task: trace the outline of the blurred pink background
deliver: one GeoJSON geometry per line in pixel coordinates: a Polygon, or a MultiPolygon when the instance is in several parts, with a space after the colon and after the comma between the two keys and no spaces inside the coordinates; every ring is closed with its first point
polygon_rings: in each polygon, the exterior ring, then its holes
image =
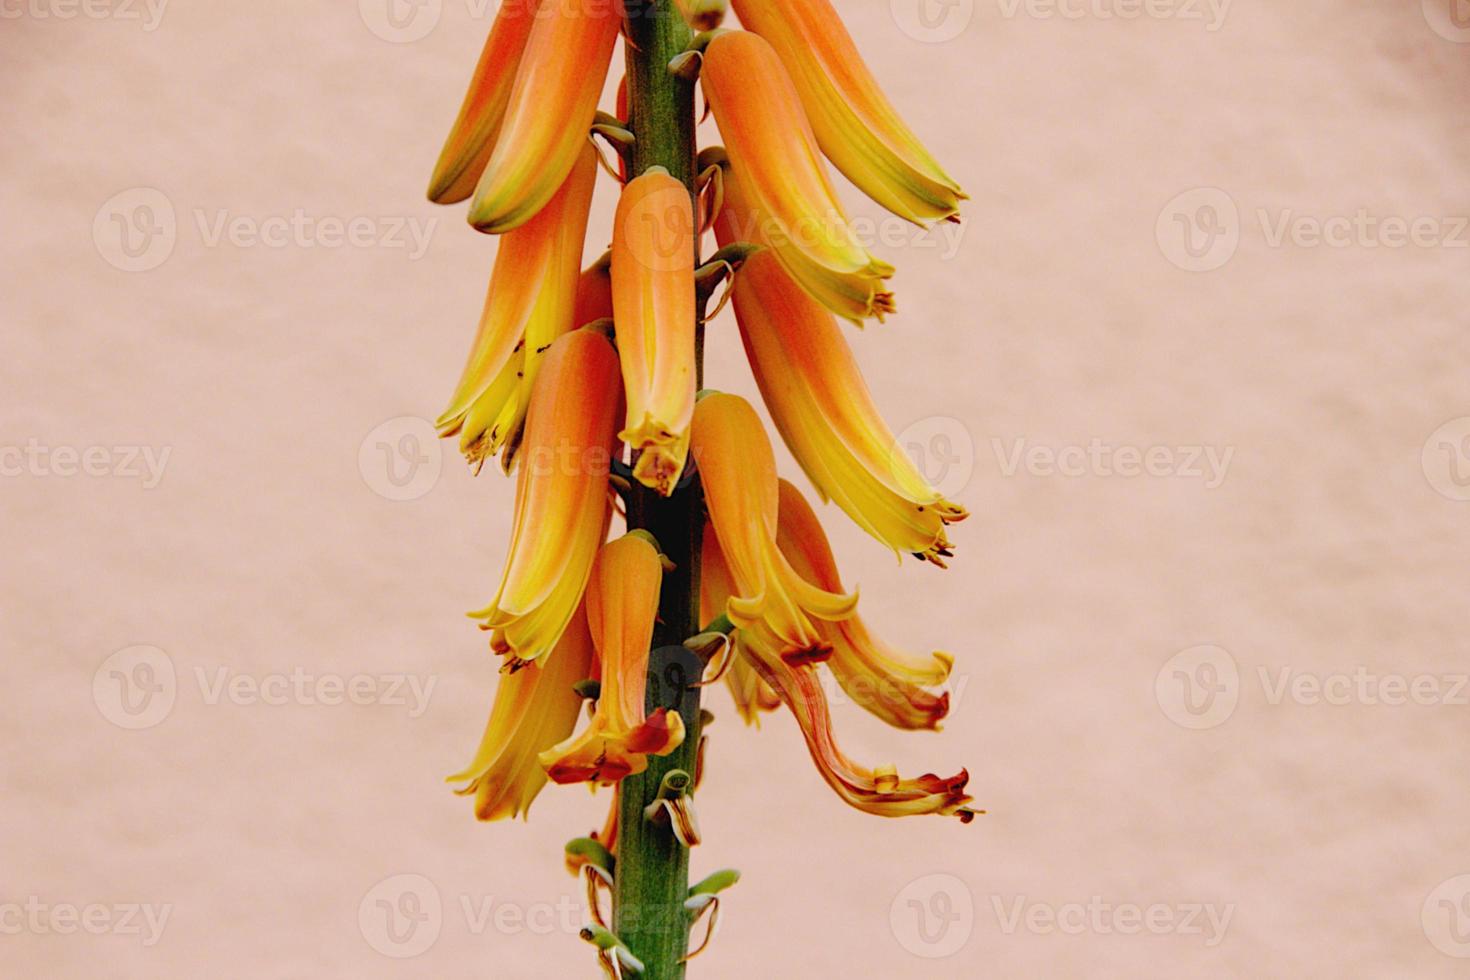
{"type": "MultiPolygon", "coordinates": [[[[830,507],[823,515],[872,626],[908,646],[956,653],[954,711],[941,735],[894,733],[844,704],[838,734],[852,756],[909,772],[969,770],[983,819],[884,821],[845,808],[819,780],[786,714],[746,731],[717,691],[695,873],[740,867],[719,936],[692,976],[1464,976],[1470,959],[1470,784],[1466,783],[1470,461],[1465,90],[1470,82],[1470,24],[1447,3],[1064,0],[851,0],[848,25],[898,108],[972,194],[964,226],[920,235],[843,188],[896,266],[900,316],[851,336],[881,406],[936,480],[972,509],[949,572],[893,560],[830,507]]],[[[489,470],[477,479],[425,434],[461,368],[496,245],[422,194],[494,9],[476,0],[310,4],[32,0],[3,6],[0,272],[5,661],[9,669],[0,835],[0,971],[9,976],[530,977],[597,975],[560,846],[600,823],[607,796],[548,788],[527,823],[478,825],[441,779],[468,759],[482,728],[497,667],[465,612],[489,599],[506,543],[512,486],[489,470]]],[[[754,396],[729,314],[710,329],[711,384],[754,396]]],[[[605,246],[613,189],[603,182],[588,257],[605,246]]]]}

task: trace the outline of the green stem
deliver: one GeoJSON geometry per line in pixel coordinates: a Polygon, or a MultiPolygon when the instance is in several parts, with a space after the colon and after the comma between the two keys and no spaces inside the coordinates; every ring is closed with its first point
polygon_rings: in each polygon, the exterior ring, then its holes
{"type": "MultiPolygon", "coordinates": [[[[647,821],[644,809],[657,798],[664,775],[676,768],[695,773],[701,730],[699,702],[699,661],[681,646],[684,640],[698,632],[700,552],[704,520],[702,495],[697,480],[686,480],[669,499],[636,485],[628,505],[628,526],[650,530],[676,568],[665,576],[648,675],[647,706],[679,711],[687,733],[680,748],[666,757],[651,757],[646,772],[622,780],[614,894],[614,932],[645,965],[644,980],[678,980],[686,975],[682,959],[687,950],[691,920],[683,905],[687,896],[689,856],[668,825],[647,821]]],[[[636,137],[631,163],[631,177],[659,165],[685,184],[693,197],[696,159],[694,85],[669,73],[667,63],[686,48],[692,36],[671,0],[627,0],[627,83],[630,126],[636,137]]],[[[702,377],[702,349],[697,367],[702,377]]]]}

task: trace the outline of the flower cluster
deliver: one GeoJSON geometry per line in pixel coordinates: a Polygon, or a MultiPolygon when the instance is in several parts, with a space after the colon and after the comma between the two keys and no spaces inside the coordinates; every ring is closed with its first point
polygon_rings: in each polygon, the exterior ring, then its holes
{"type": "Polygon", "coordinates": [[[894,269],[862,246],[828,175],[829,162],[877,203],[916,224],[955,219],[963,194],[909,131],[875,84],[829,0],[732,0],[744,30],[719,29],[724,3],[681,1],[688,47],[667,69],[702,89],[725,145],[690,153],[688,182],[661,166],[633,167],[642,120],[628,117],[626,90],[616,113],[599,111],[599,100],[633,0],[505,0],[431,180],[429,198],[447,204],[469,200],[469,223],[500,241],[468,363],[438,424],[476,469],[495,456],[515,479],[514,523],[502,579],[490,605],[474,613],[504,664],[480,750],[454,780],[486,821],[524,814],[546,782],[613,785],[680,746],[688,734],[679,713],[645,708],[645,679],[668,561],[645,531],[614,532],[622,496],[700,494],[704,519],[700,605],[707,630],[688,645],[710,654],[709,675],[722,672],[746,721],[783,704],[792,712],[821,776],[844,801],[869,813],[971,815],[965,775],[901,777],[892,766],[864,767],[837,747],[820,672],[827,669],[855,703],[899,729],[937,730],[948,709],[948,654],[910,655],[879,640],[859,616],[859,595],[845,587],[816,513],[797,486],[778,478],[773,447],[754,405],[735,395],[699,390],[701,334],[711,293],[725,283],[750,365],[773,424],[817,493],[889,549],[941,565],[952,553],[946,527],[967,513],[936,491],[896,444],[860,374],[842,321],[861,325],[897,310],[887,282],[894,269]],[[603,147],[616,154],[620,192],[608,251],[583,269],[589,213],[603,147]],[[720,248],[701,265],[707,231],[720,248]]]}

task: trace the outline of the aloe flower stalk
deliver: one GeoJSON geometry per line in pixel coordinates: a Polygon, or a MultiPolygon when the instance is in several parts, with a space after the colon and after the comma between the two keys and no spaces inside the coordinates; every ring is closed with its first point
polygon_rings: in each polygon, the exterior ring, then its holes
{"type": "Polygon", "coordinates": [[[838,746],[825,681],[894,730],[937,732],[949,712],[950,654],[908,652],[882,638],[862,616],[816,512],[796,486],[780,478],[774,447],[755,405],[704,385],[704,332],[717,324],[728,290],[745,353],[775,428],[820,497],[888,547],[940,564],[952,554],[946,528],[966,513],[936,491],[898,449],[862,378],[838,317],[860,324],[896,310],[885,282],[894,270],[860,242],[827,173],[827,158],[871,196],[912,221],[951,217],[961,195],[883,99],[827,0],[737,0],[747,31],[719,30],[727,0],[505,0],[430,180],[430,198],[445,204],[471,197],[470,224],[500,237],[489,288],[465,366],[439,424],[474,466],[496,455],[515,482],[510,537],[495,598],[475,614],[502,666],[477,751],[450,780],[485,822],[525,815],[546,786],[578,783],[612,790],[600,828],[565,845],[562,862],[586,885],[588,924],[580,931],[607,976],[675,980],[710,946],[739,872],[718,869],[690,887],[691,850],[706,851],[697,796],[707,777],[704,690],[724,675],[737,714],[753,726],[764,713],[789,709],[818,774],[847,805],[880,817],[973,816],[967,773],[901,775],[895,766],[863,764],[838,746]],[[616,216],[600,258],[585,254],[594,183],[603,168],[617,184],[616,216]],[[600,94],[620,35],[627,65],[612,112],[599,112],[600,94]],[[700,149],[695,108],[701,87],[726,145],[700,149]],[[702,233],[713,225],[720,250],[703,256],[702,233]]]}

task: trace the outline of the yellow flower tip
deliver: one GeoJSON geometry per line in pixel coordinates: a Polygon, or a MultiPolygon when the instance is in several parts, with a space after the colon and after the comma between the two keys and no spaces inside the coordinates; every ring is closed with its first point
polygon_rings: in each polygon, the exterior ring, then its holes
{"type": "Polygon", "coordinates": [[[519,227],[540,211],[566,177],[584,144],[588,144],[600,94],[622,21],[619,3],[546,3],[533,17],[521,64],[510,91],[502,123],[494,147],[477,184],[468,217],[470,224],[483,233],[501,234],[519,227]]]}
{"type": "Polygon", "coordinates": [[[464,200],[471,195],[489,159],[502,123],[513,85],[535,17],[535,7],[539,0],[508,0],[501,6],[483,49],[457,118],[447,137],[430,181],[427,198],[435,203],[450,204],[464,200]]]}
{"type": "Polygon", "coordinates": [[[632,470],[635,480],[666,497],[671,496],[683,473],[687,458],[689,439],[687,429],[680,436],[668,433],[666,428],[650,421],[645,429],[637,430],[625,430],[622,437],[627,444],[635,449],[636,457],[632,470]]]}
{"type": "Polygon", "coordinates": [[[892,212],[919,225],[952,217],[966,195],[931,156],[888,101],[860,55],[830,0],[733,0],[743,26],[768,40],[789,72],[821,151],[860,189],[892,212]]]}

